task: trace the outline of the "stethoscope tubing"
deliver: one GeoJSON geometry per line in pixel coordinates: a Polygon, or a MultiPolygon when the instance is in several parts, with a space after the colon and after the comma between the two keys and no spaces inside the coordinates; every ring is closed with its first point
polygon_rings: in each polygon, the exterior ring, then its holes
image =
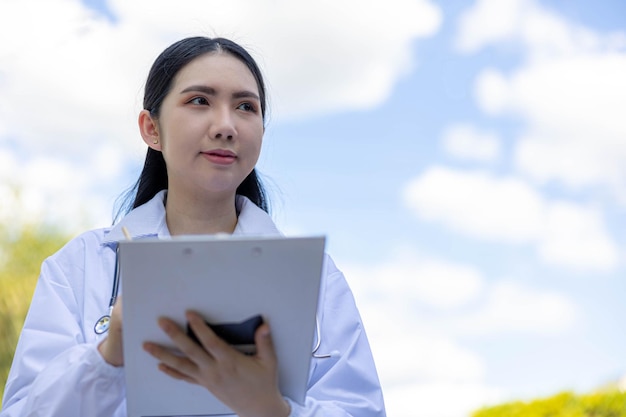
{"type": "Polygon", "coordinates": [[[103,334],[107,332],[109,328],[112,312],[119,293],[120,275],[119,248],[119,243],[116,248],[116,256],[114,276],[111,295],[107,313],[98,319],[94,326],[94,332],[99,335],[103,334]]]}

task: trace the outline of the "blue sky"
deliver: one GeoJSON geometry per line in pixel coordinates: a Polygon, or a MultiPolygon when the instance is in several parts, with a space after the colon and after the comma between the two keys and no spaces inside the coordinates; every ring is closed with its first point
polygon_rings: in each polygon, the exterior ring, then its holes
{"type": "Polygon", "coordinates": [[[327,234],[330,252],[352,286],[366,324],[391,416],[458,417],[484,404],[549,395],[568,389],[585,392],[626,375],[626,336],[617,319],[626,315],[623,298],[626,293],[626,118],[626,6],[622,1],[510,0],[449,1],[399,0],[380,2],[193,1],[149,2],[46,0],[35,14],[16,1],[0,4],[0,34],[16,41],[0,46],[0,219],[19,223],[42,220],[76,231],[109,223],[114,198],[136,178],[144,151],[134,127],[143,81],[156,54],[174,40],[187,35],[214,33],[234,38],[250,48],[264,68],[269,86],[272,110],[259,169],[267,177],[277,222],[289,234],[327,234]],[[11,194],[11,187],[20,187],[22,195],[11,194]]]}

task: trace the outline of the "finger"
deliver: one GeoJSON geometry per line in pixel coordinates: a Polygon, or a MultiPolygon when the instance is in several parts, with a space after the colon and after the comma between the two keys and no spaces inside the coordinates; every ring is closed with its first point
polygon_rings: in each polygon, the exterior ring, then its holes
{"type": "MultiPolygon", "coordinates": [[[[117,299],[112,309],[109,330],[109,334],[114,333],[121,333],[122,325],[122,312],[123,312],[121,295],[117,299]]],[[[121,334],[120,337],[121,339],[121,334]]]]}
{"type": "Polygon", "coordinates": [[[162,372],[175,379],[185,381],[193,384],[197,384],[197,380],[189,375],[184,374],[169,366],[163,363],[158,364],[158,369],[162,372]]]}
{"type": "Polygon", "coordinates": [[[161,317],[163,318],[159,318],[158,323],[162,330],[170,337],[172,341],[188,358],[197,363],[212,360],[211,354],[205,350],[191,339],[187,335],[176,323],[169,319],[161,317]]]}
{"type": "Polygon", "coordinates": [[[143,345],[144,350],[163,364],[170,368],[175,370],[181,374],[191,377],[195,377],[198,373],[198,367],[196,363],[188,359],[187,357],[176,354],[171,351],[151,342],[145,342],[143,345]]]}
{"type": "Polygon", "coordinates": [[[218,361],[226,359],[236,353],[235,349],[218,336],[215,333],[198,314],[192,311],[189,311],[185,314],[191,328],[200,342],[203,348],[213,357],[218,361]]]}
{"type": "Polygon", "coordinates": [[[264,323],[255,331],[255,342],[257,349],[257,357],[263,361],[271,365],[275,365],[277,361],[276,355],[270,328],[268,323],[264,323]]]}
{"type": "Polygon", "coordinates": [[[98,345],[98,350],[105,360],[108,363],[115,366],[123,366],[124,362],[122,334],[122,306],[121,299],[118,299],[112,311],[109,324],[108,334],[105,340],[98,345]]]}
{"type": "Polygon", "coordinates": [[[114,304],[114,308],[119,310],[120,315],[121,317],[122,311],[122,305],[123,305],[122,301],[122,297],[120,294],[116,299],[115,303],[114,304]]]}

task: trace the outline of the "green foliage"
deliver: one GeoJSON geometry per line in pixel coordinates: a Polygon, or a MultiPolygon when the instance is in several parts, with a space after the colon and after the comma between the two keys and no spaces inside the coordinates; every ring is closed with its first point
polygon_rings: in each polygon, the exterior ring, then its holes
{"type": "Polygon", "coordinates": [[[16,345],[30,302],[37,279],[42,261],[57,250],[67,241],[67,237],[53,230],[40,226],[28,226],[19,231],[10,231],[0,225],[0,403],[16,345]]]}
{"type": "Polygon", "coordinates": [[[626,417],[626,392],[612,391],[606,391],[583,395],[579,395],[568,392],[560,393],[551,397],[524,402],[517,401],[495,406],[483,408],[473,413],[471,417],[626,417]]]}

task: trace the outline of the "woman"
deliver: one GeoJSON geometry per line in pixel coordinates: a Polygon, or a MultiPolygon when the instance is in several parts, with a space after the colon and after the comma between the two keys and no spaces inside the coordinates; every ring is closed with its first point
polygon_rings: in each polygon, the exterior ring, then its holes
{"type": "MultiPolygon", "coordinates": [[[[264,132],[265,88],[261,74],[255,62],[243,48],[229,40],[195,37],[182,40],[168,47],[153,64],[145,88],[144,107],[139,116],[140,134],[149,148],[144,167],[133,193],[134,199],[126,216],[113,227],[90,231],[78,237],[45,261],[15,355],[5,392],[1,417],[44,416],[126,416],[121,323],[122,303],[120,298],[113,310],[108,334],[97,335],[93,326],[107,306],[115,268],[115,250],[124,230],[128,230],[133,238],[164,237],[186,234],[280,234],[267,213],[267,200],[255,170],[264,132]]],[[[370,349],[352,296],[343,276],[327,256],[322,282],[320,319],[322,347],[341,352],[328,359],[313,358],[306,402],[303,406],[283,397],[278,388],[276,360],[268,324],[263,324],[254,335],[258,353],[251,357],[240,354],[216,336],[197,315],[189,312],[187,317],[202,346],[197,345],[172,321],[161,319],[159,325],[185,355],[176,357],[156,344],[146,343],[144,349],[160,361],[159,369],[172,377],[203,386],[241,417],[334,416],[385,416],[383,400],[370,349]]]]}

